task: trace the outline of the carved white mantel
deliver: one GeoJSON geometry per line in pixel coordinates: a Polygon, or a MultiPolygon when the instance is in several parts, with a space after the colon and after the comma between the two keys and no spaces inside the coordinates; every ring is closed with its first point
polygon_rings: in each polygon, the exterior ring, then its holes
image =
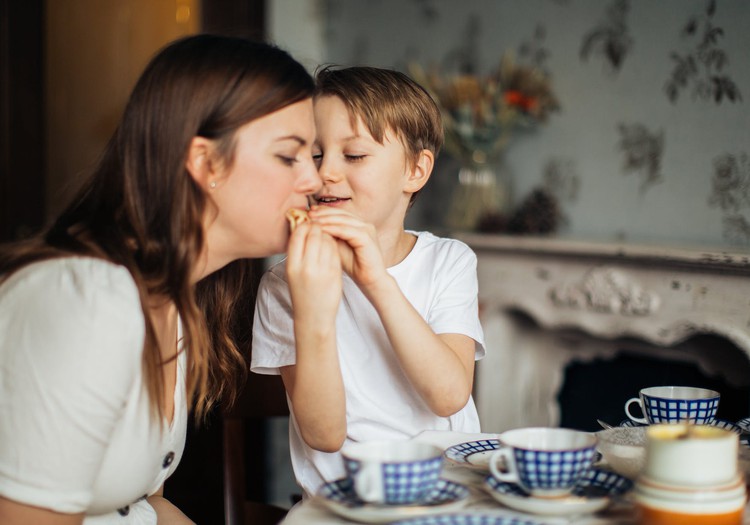
{"type": "MultiPolygon", "coordinates": [[[[750,359],[750,253],[609,243],[579,242],[559,239],[463,234],[455,236],[468,244],[477,253],[481,318],[485,330],[487,357],[478,363],[475,396],[484,430],[493,432],[521,426],[559,424],[559,411],[556,399],[565,366],[573,359],[584,360],[613,355],[621,349],[623,339],[637,349],[640,343],[644,352],[679,359],[673,347],[696,334],[716,334],[726,338],[744,352],[744,363],[728,363],[722,372],[732,382],[734,372],[747,366],[750,359]],[[531,317],[542,330],[521,322],[511,314],[517,310],[531,317]]],[[[705,348],[692,357],[707,369],[718,366],[706,358],[705,348]]]]}

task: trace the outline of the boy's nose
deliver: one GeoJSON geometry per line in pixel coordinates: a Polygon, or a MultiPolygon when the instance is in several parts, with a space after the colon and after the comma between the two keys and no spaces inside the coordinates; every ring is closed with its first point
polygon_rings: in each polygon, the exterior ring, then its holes
{"type": "Polygon", "coordinates": [[[339,182],[342,178],[341,172],[336,167],[332,166],[330,162],[324,162],[319,166],[318,171],[323,182],[339,182]]]}

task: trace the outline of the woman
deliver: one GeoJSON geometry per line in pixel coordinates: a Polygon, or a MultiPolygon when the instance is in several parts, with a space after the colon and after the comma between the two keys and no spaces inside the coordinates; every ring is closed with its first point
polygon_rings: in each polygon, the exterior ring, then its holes
{"type": "MultiPolygon", "coordinates": [[[[242,297],[249,279],[247,259],[283,252],[289,237],[284,215],[289,208],[302,208],[321,184],[310,153],[313,140],[312,79],[302,66],[276,47],[235,38],[201,35],[181,39],[164,48],[147,67],[133,91],[120,124],[89,181],[67,209],[41,238],[0,251],[0,524],[191,523],[188,518],[161,496],[164,481],[178,465],[184,445],[188,409],[200,419],[221,396],[232,396],[246,369],[241,346],[248,334],[234,329],[247,324],[253,305],[242,297]]],[[[308,246],[335,252],[335,242],[310,224],[301,229],[308,246]]]]}

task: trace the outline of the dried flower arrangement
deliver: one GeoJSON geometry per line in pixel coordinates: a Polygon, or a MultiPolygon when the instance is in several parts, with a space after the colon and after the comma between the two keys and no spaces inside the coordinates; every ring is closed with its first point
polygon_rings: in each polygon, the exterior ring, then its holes
{"type": "Polygon", "coordinates": [[[442,110],[446,136],[445,145],[446,151],[464,165],[475,166],[495,161],[500,157],[510,139],[518,132],[529,130],[546,121],[550,113],[559,109],[559,103],[552,90],[549,77],[545,71],[539,68],[518,64],[510,53],[505,53],[497,69],[484,76],[462,73],[448,75],[434,69],[428,71],[413,63],[409,69],[413,78],[429,91],[442,110]]]}
{"type": "Polygon", "coordinates": [[[433,66],[427,70],[415,63],[409,66],[410,75],[431,94],[441,109],[445,133],[445,151],[460,163],[457,186],[452,194],[451,203],[445,218],[446,225],[457,230],[476,230],[483,223],[491,222],[495,231],[504,229],[513,204],[511,175],[502,162],[503,155],[511,140],[522,133],[532,131],[540,124],[546,122],[550,114],[561,107],[551,87],[550,75],[544,65],[549,54],[543,43],[547,32],[542,25],[537,26],[531,39],[520,43],[516,55],[510,52],[504,53],[495,69],[484,75],[478,73],[480,21],[478,17],[471,17],[461,45],[445,56],[442,67],[433,66]]]}

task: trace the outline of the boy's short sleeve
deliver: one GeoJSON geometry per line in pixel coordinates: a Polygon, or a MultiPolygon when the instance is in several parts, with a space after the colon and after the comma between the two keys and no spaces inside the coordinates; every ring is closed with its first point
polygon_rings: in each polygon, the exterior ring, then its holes
{"type": "Polygon", "coordinates": [[[483,330],[479,320],[478,303],[477,256],[464,243],[453,241],[443,245],[440,249],[448,252],[434,259],[437,263],[434,273],[428,271],[436,282],[435,291],[426,320],[435,333],[456,333],[466,335],[475,340],[475,359],[478,360],[484,357],[485,353],[483,330]]]}
{"type": "Polygon", "coordinates": [[[278,375],[280,367],[296,364],[296,354],[291,300],[288,285],[286,281],[285,261],[273,267],[262,276],[258,292],[254,314],[251,362],[251,371],[260,374],[278,375]]]}

